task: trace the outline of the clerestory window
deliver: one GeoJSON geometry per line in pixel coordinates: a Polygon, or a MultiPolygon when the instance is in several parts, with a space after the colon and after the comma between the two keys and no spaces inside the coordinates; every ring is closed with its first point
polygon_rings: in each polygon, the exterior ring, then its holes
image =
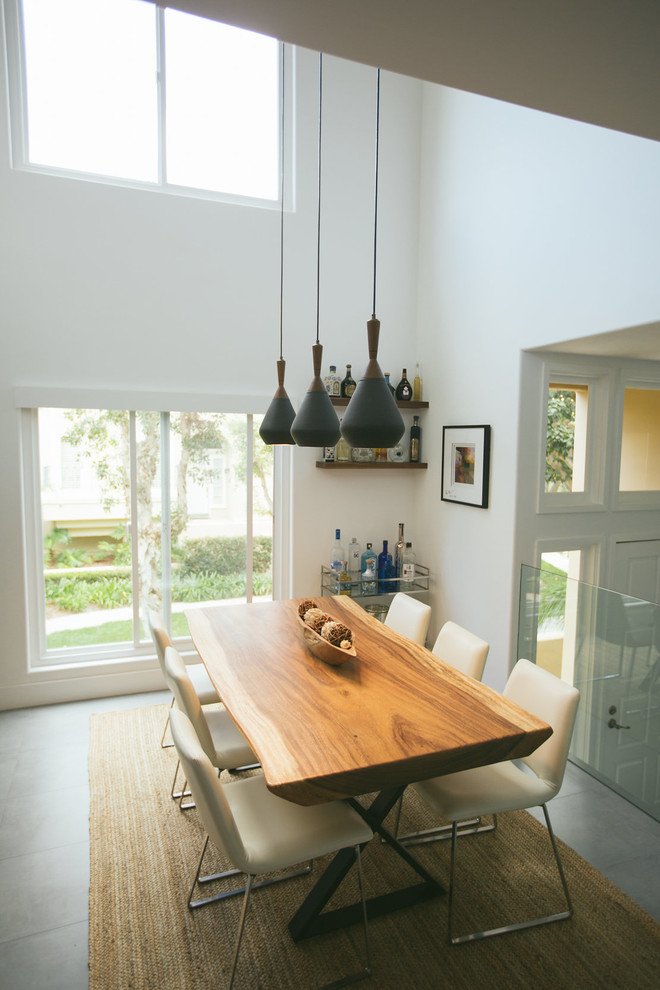
{"type": "Polygon", "coordinates": [[[225,197],[240,197],[272,204],[279,200],[280,45],[275,39],[140,0],[5,0],[14,166],[175,192],[196,190],[225,197]]]}

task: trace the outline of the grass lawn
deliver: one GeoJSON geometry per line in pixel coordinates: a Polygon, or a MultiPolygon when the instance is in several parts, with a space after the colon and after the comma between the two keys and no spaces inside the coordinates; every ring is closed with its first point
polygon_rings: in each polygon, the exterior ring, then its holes
{"type": "MultiPolygon", "coordinates": [[[[132,621],[128,620],[99,623],[98,625],[68,630],[61,630],[51,633],[47,638],[47,649],[54,649],[71,648],[75,647],[124,643],[132,645],[132,621]]],[[[188,624],[183,613],[173,613],[172,618],[173,634],[175,638],[189,636],[188,624]]]]}

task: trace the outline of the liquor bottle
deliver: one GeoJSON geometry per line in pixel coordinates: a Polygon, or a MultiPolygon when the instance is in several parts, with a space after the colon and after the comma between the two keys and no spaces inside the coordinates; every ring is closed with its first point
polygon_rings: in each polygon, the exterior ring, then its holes
{"type": "Polygon", "coordinates": [[[387,384],[393,396],[395,396],[395,389],[392,385],[390,381],[390,373],[384,373],[384,376],[387,384]]]}
{"type": "Polygon", "coordinates": [[[339,575],[339,594],[344,595],[351,596],[352,592],[351,577],[347,569],[347,561],[342,561],[342,569],[339,575]]]}
{"type": "Polygon", "coordinates": [[[351,374],[351,364],[346,364],[346,377],[341,381],[340,392],[341,396],[344,397],[350,398],[355,390],[356,386],[356,383],[351,374]]]}
{"type": "Polygon", "coordinates": [[[362,574],[362,586],[361,591],[362,595],[376,595],[377,591],[377,582],[375,569],[372,566],[371,561],[369,561],[366,568],[362,574]]]}
{"type": "Polygon", "coordinates": [[[385,593],[392,589],[387,580],[393,576],[392,556],[388,551],[388,541],[384,539],[382,552],[378,556],[378,566],[377,570],[378,576],[378,589],[380,593],[385,593]]]}
{"type": "Polygon", "coordinates": [[[395,390],[395,396],[398,401],[407,401],[412,400],[413,390],[407,378],[407,372],[406,368],[403,368],[402,373],[402,377],[395,390]]]}
{"type": "Polygon", "coordinates": [[[341,544],[340,529],[336,529],[335,540],[332,546],[330,554],[330,569],[337,577],[341,572],[346,556],[344,549],[341,544]]]}
{"type": "Polygon", "coordinates": [[[363,573],[369,567],[372,569],[375,575],[377,571],[377,554],[372,548],[372,542],[367,542],[365,551],[362,553],[361,560],[361,569],[363,573]]]}
{"type": "Polygon", "coordinates": [[[419,462],[421,459],[421,429],[419,425],[419,416],[413,416],[413,424],[410,429],[410,462],[419,462]]]}
{"type": "Polygon", "coordinates": [[[360,572],[361,568],[362,548],[354,536],[348,546],[348,569],[350,573],[360,572]]]}
{"type": "Polygon", "coordinates": [[[403,557],[405,549],[404,534],[404,524],[399,522],[399,530],[398,539],[395,548],[394,560],[395,576],[400,579],[403,573],[403,557]]]}
{"type": "Polygon", "coordinates": [[[421,401],[422,397],[422,381],[420,375],[419,366],[419,362],[416,365],[416,372],[415,377],[413,383],[413,400],[417,401],[421,401]]]}
{"type": "Polygon", "coordinates": [[[331,396],[339,396],[341,391],[341,379],[336,370],[336,366],[330,365],[329,374],[325,376],[324,383],[327,393],[331,396]]]}
{"type": "Polygon", "coordinates": [[[351,461],[351,447],[342,435],[340,438],[335,447],[335,460],[341,462],[351,461]]]}
{"type": "Polygon", "coordinates": [[[412,583],[415,579],[415,569],[416,557],[413,551],[411,542],[407,542],[403,557],[402,580],[407,583],[412,583]]]}

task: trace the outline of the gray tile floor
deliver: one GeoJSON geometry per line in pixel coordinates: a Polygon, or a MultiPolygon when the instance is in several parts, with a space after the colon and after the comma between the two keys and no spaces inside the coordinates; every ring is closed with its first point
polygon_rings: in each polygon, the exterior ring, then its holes
{"type": "MultiPolygon", "coordinates": [[[[35,986],[56,990],[88,990],[88,974],[89,798],[87,765],[90,713],[170,701],[166,692],[11,711],[0,713],[0,849],[0,987],[15,990],[34,990],[35,986]]],[[[569,766],[562,791],[549,807],[556,834],[616,883],[660,922],[660,825],[576,767],[569,766]]]]}

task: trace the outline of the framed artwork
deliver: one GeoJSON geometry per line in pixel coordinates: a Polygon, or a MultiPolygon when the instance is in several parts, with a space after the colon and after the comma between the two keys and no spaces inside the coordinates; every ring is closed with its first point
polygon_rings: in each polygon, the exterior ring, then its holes
{"type": "Polygon", "coordinates": [[[442,485],[441,496],[442,500],[485,508],[488,508],[490,456],[490,438],[491,428],[488,424],[476,426],[443,426],[442,473],[442,485]]]}

